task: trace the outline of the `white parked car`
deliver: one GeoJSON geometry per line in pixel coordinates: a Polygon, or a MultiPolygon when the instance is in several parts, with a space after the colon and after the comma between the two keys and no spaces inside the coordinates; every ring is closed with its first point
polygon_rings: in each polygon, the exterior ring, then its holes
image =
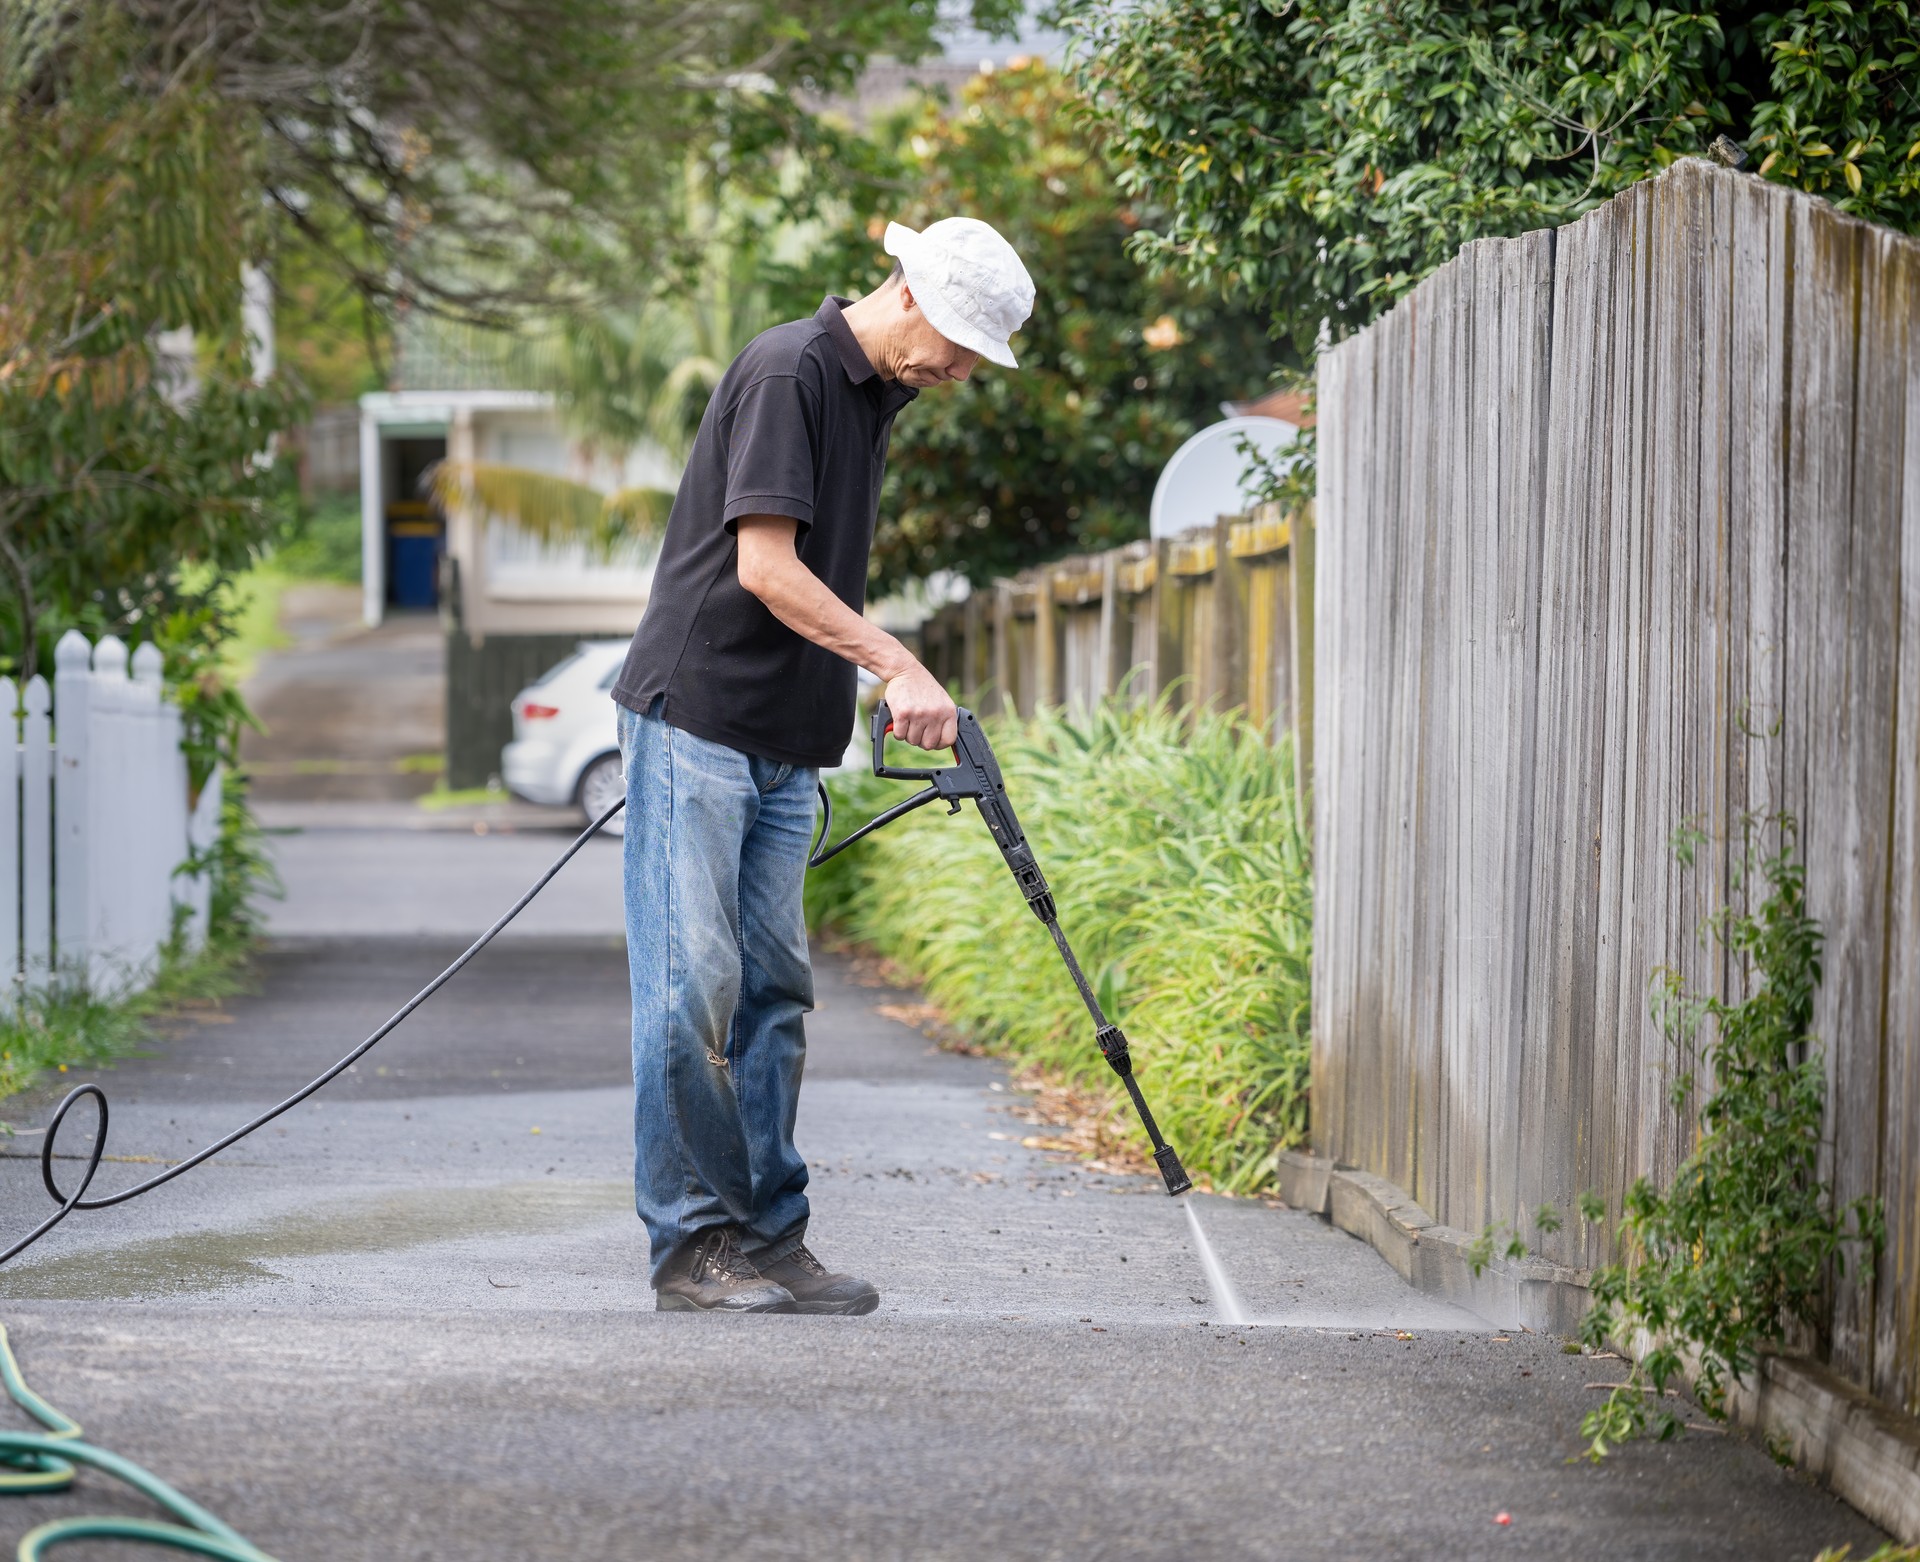
{"type": "MultiPolygon", "coordinates": [[[[595,818],[625,790],[617,739],[616,709],[610,692],[624,661],[628,640],[582,641],[576,651],[512,699],[514,740],[503,749],[501,775],[511,792],[533,803],[579,807],[587,820],[595,818]]],[[[608,833],[621,834],[624,814],[616,814],[607,827],[608,833]]]]}
{"type": "MultiPolygon", "coordinates": [[[[514,697],[512,704],[514,740],[503,749],[501,775],[510,791],[530,802],[556,806],[577,806],[589,822],[625,791],[611,689],[623,665],[629,641],[581,641],[576,651],[514,697]]],[[[857,722],[841,767],[862,769],[870,762],[869,738],[857,722]]],[[[863,705],[870,699],[878,681],[863,668],[856,673],[863,705]]],[[[606,833],[623,834],[624,811],[609,822],[606,833]]]]}

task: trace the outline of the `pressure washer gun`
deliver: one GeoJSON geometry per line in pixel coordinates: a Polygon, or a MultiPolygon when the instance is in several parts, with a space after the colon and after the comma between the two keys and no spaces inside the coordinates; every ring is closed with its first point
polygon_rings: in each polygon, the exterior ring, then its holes
{"type": "Polygon", "coordinates": [[[923,791],[879,815],[838,842],[821,849],[831,831],[831,800],[823,784],[824,817],[809,865],[817,867],[858,840],[918,808],[937,801],[947,801],[950,814],[959,814],[963,800],[972,798],[1031,909],[1048,930],[1096,1027],[1096,1043],[1107,1062],[1122,1080],[1152,1144],[1156,1161],[1171,1197],[1190,1191],[1192,1184],[1175,1151],[1164,1140],[1134,1076],[1128,1041],[1122,1029],[1103,1013],[1058,922],[1055,900],[1019,825],[989,741],[972,712],[959,707],[954,766],[930,769],[898,768],[886,764],[885,741],[893,726],[888,706],[882,700],[872,717],[872,764],[876,777],[930,782],[923,791]]]}

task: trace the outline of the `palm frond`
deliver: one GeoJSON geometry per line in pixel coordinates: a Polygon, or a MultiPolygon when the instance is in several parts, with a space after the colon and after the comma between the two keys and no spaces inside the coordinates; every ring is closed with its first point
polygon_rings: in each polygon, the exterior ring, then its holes
{"type": "Polygon", "coordinates": [[[580,482],[546,472],[495,463],[445,461],[434,468],[432,491],[443,507],[472,509],[509,523],[548,545],[583,544],[602,559],[624,545],[656,542],[664,530],[673,495],[653,488],[628,488],[609,495],[580,482]]]}

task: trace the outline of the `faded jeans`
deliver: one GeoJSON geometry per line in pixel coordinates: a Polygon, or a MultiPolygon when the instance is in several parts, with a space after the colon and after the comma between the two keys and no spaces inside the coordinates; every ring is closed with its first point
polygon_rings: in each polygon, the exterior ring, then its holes
{"type": "Polygon", "coordinates": [[[808,1218],[807,1167],[792,1143],[805,1053],[804,1017],[814,1002],[802,902],[803,882],[815,819],[816,770],[754,757],[621,707],[617,726],[626,775],[624,894],[632,996],[636,1207],[651,1240],[653,1280],[657,1285],[671,1256],[713,1226],[734,1225],[749,1256],[769,1263],[802,1242],[808,1218]]]}

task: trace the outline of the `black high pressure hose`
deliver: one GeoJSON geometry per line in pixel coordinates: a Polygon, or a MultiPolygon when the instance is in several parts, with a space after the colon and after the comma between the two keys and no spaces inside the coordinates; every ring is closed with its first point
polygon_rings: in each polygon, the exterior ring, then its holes
{"type": "MultiPolygon", "coordinates": [[[[1175,1152],[1165,1142],[1135,1079],[1128,1041],[1121,1029],[1103,1014],[1058,923],[1054,899],[1018,824],[989,743],[971,712],[960,707],[955,766],[933,769],[896,769],[885,764],[884,743],[892,720],[884,700],[872,716],[873,773],[884,778],[926,780],[929,786],[828,846],[833,807],[824,779],[819,786],[823,818],[807,865],[817,867],[861,838],[926,804],[944,800],[957,813],[962,799],[973,800],[1034,913],[1047,928],[1096,1027],[1096,1044],[1124,1085],[1154,1148],[1154,1157],[1170,1194],[1184,1194],[1192,1185],[1175,1152]]],[[[289,1097],[196,1153],[121,1191],[91,1199],[85,1197],[104,1155],[109,1129],[109,1100],[96,1083],[79,1084],[60,1101],[47,1127],[40,1152],[43,1183],[57,1210],[0,1254],[2,1266],[33,1245],[77,1210],[103,1210],[151,1192],[237,1143],[319,1091],[367,1053],[471,961],[545,888],[574,855],[625,806],[623,797],[607,807],[500,917],[451,963],[360,1044],[289,1097]],[[57,1139],[72,1107],[89,1096],[98,1104],[98,1125],[86,1167],[72,1193],[63,1193],[52,1170],[57,1139]]]]}
{"type": "Polygon", "coordinates": [[[62,1099],[48,1124],[40,1153],[43,1184],[59,1208],[39,1225],[0,1254],[0,1265],[4,1265],[46,1235],[74,1211],[106,1209],[151,1192],[243,1139],[319,1091],[367,1053],[474,958],[545,888],[573,856],[625,806],[623,797],[606,808],[502,916],[495,920],[465,951],[361,1043],[303,1087],[263,1113],[185,1159],[122,1191],[91,1199],[85,1196],[104,1155],[109,1125],[109,1103],[103,1090],[94,1083],[79,1084],[62,1099]],[[98,1126],[85,1170],[71,1195],[62,1192],[54,1176],[55,1143],[70,1110],[87,1096],[98,1104],[98,1126]]]}
{"type": "MultiPolygon", "coordinates": [[[[0,1254],[0,1266],[8,1263],[51,1231],[73,1212],[110,1208],[154,1190],[227,1149],[315,1094],[371,1050],[485,948],[553,879],[589,839],[605,827],[625,805],[624,797],[609,805],[499,918],[451,963],[361,1043],[289,1097],[193,1155],[122,1191],[92,1199],[85,1197],[105,1153],[110,1117],[108,1098],[100,1086],[89,1082],[75,1087],[59,1102],[45,1131],[40,1158],[44,1186],[58,1208],[48,1218],[0,1254]],[[55,1146],[71,1108],[87,1097],[98,1103],[98,1123],[91,1154],[72,1194],[63,1193],[54,1176],[55,1146]]],[[[822,841],[833,817],[830,795],[823,780],[818,787],[822,808],[822,841]]],[[[864,834],[893,817],[889,814],[857,833],[864,834]]],[[[823,862],[817,847],[809,866],[823,862]]]]}

